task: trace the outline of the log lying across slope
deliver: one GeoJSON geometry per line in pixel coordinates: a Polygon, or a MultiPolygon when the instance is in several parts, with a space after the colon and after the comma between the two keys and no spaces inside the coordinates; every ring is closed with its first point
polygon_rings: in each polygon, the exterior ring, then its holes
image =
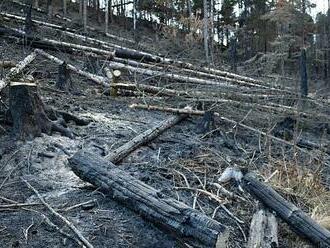
{"type": "MultiPolygon", "coordinates": [[[[136,59],[141,61],[162,63],[166,65],[171,65],[191,71],[196,71],[204,75],[214,76],[215,75],[226,78],[229,80],[234,80],[238,81],[245,82],[265,87],[269,86],[274,87],[262,81],[232,73],[216,69],[205,67],[199,67],[192,64],[181,61],[170,59],[163,56],[156,55],[146,52],[140,51],[130,48],[93,38],[78,34],[76,34],[76,30],[61,26],[49,23],[33,20],[34,23],[50,28],[62,31],[63,32],[70,37],[79,39],[102,47],[107,50],[112,48],[116,48],[115,53],[117,57],[122,58],[136,59]]],[[[15,15],[6,13],[0,13],[4,16],[8,18],[12,18],[21,21],[25,21],[25,17],[15,15]]],[[[124,41],[134,43],[134,41],[124,38],[108,34],[106,36],[117,39],[119,41],[124,41]]],[[[94,28],[90,27],[88,28],[93,31],[98,31],[94,28]]]]}
{"type": "Polygon", "coordinates": [[[285,200],[285,199],[269,186],[262,182],[257,179],[253,173],[247,173],[243,178],[243,187],[250,193],[259,200],[266,206],[276,212],[278,216],[288,223],[298,234],[308,238],[311,242],[319,247],[330,248],[330,232],[321,226],[315,221],[306,214],[300,209],[293,204],[285,200]]]}
{"type": "Polygon", "coordinates": [[[72,43],[63,42],[45,38],[43,39],[28,35],[25,34],[25,32],[19,30],[6,27],[0,26],[0,35],[19,38],[21,43],[25,45],[28,45],[35,48],[46,49],[65,52],[69,53],[73,53],[77,51],[90,52],[97,54],[106,56],[110,58],[114,56],[114,52],[109,51],[96,48],[87,46],[80,45],[72,43]]]}
{"type": "Polygon", "coordinates": [[[206,80],[195,77],[193,77],[182,75],[171,73],[165,73],[161,71],[139,68],[128,65],[123,64],[116,62],[110,62],[109,65],[110,68],[120,70],[127,70],[138,73],[151,76],[167,78],[168,79],[176,80],[182,82],[204,85],[214,85],[230,89],[238,89],[238,86],[227,83],[209,80],[206,80]]]}
{"type": "MultiPolygon", "coordinates": [[[[305,149],[305,146],[300,145],[300,141],[297,143],[293,143],[289,141],[280,138],[250,126],[244,124],[240,122],[237,122],[221,115],[217,112],[212,113],[220,119],[225,122],[233,125],[234,126],[238,126],[242,128],[253,132],[258,134],[259,135],[269,138],[277,142],[282,143],[289,146],[294,147],[298,150],[309,155],[315,159],[319,160],[318,159],[315,155],[311,154],[308,150],[305,149]]],[[[194,115],[204,115],[205,111],[187,109],[179,108],[173,108],[158,106],[139,104],[133,104],[129,106],[131,107],[130,108],[142,109],[147,110],[160,111],[179,114],[194,115]]]]}
{"type": "MultiPolygon", "coordinates": [[[[107,79],[103,77],[81,70],[70,64],[66,64],[67,68],[68,69],[79,75],[83,76],[89,79],[98,84],[108,87],[110,85],[107,79]]],[[[39,49],[35,49],[35,53],[36,53],[42,56],[59,65],[63,64],[64,62],[64,61],[58,58],[39,49]]]]}
{"type": "Polygon", "coordinates": [[[84,180],[94,185],[111,197],[111,199],[115,199],[138,213],[146,219],[168,231],[181,241],[189,244],[195,247],[203,247],[207,248],[218,247],[226,247],[226,243],[229,235],[228,230],[222,225],[216,221],[178,201],[168,197],[155,189],[136,179],[120,169],[112,163],[101,157],[92,153],[81,150],[69,159],[69,164],[74,173],[84,180]]]}
{"type": "Polygon", "coordinates": [[[25,68],[36,58],[36,54],[37,53],[33,52],[21,61],[13,68],[11,68],[9,73],[6,75],[4,79],[0,80],[0,91],[4,88],[5,88],[8,83],[17,75],[21,73],[24,69],[25,68]]]}
{"type": "Polygon", "coordinates": [[[154,139],[162,133],[169,128],[173,126],[188,116],[184,115],[180,115],[178,116],[174,116],[168,119],[149,129],[132,139],[128,142],[116,149],[107,156],[108,159],[113,163],[118,163],[130,153],[135,150],[142,145],[149,142],[154,139]]]}

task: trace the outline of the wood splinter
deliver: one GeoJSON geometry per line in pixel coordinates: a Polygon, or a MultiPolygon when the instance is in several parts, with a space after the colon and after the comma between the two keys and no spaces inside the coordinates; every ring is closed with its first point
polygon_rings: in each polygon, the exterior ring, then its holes
{"type": "Polygon", "coordinates": [[[266,248],[275,248],[279,247],[277,234],[278,228],[276,218],[269,210],[261,208],[254,214],[251,222],[250,229],[250,234],[247,246],[247,248],[255,248],[259,247],[266,248]]]}

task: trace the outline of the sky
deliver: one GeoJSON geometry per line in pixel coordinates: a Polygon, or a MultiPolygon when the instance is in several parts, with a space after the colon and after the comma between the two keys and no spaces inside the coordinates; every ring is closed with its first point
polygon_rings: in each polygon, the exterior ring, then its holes
{"type": "Polygon", "coordinates": [[[325,13],[328,8],[328,0],[312,0],[312,2],[316,4],[316,8],[312,10],[312,14],[314,17],[317,13],[321,12],[325,13]]]}

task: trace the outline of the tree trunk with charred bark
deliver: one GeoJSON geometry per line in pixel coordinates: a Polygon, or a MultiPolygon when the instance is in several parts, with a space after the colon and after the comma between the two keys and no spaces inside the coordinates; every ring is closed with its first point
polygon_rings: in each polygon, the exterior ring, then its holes
{"type": "Polygon", "coordinates": [[[42,133],[51,134],[52,131],[57,131],[68,137],[72,138],[73,136],[71,132],[67,129],[63,127],[59,124],[50,120],[46,113],[44,104],[39,96],[36,84],[32,83],[24,83],[18,82],[16,83],[11,83],[9,93],[9,106],[11,115],[13,122],[13,135],[17,138],[23,140],[29,140],[41,135],[42,133]]]}
{"type": "Polygon", "coordinates": [[[285,221],[292,227],[295,232],[307,238],[314,244],[318,247],[330,247],[330,232],[316,222],[300,209],[291,203],[286,200],[274,190],[269,186],[257,179],[253,173],[247,173],[243,178],[243,187],[257,199],[267,207],[275,212],[281,218],[285,221]]]}
{"type": "Polygon", "coordinates": [[[126,157],[130,153],[135,150],[142,145],[147,143],[151,141],[157,137],[166,130],[177,124],[179,122],[184,119],[188,115],[182,115],[178,116],[174,116],[160,123],[149,129],[132,139],[128,142],[111,152],[107,157],[111,162],[116,164],[126,157]]]}
{"type": "Polygon", "coordinates": [[[168,197],[159,191],[136,179],[124,171],[118,168],[112,163],[99,156],[92,153],[81,150],[69,159],[69,164],[74,173],[84,180],[94,185],[107,194],[110,198],[120,202],[146,219],[159,226],[172,234],[178,239],[184,243],[188,243],[194,247],[206,247],[210,248],[217,247],[226,247],[226,243],[228,239],[228,231],[223,225],[199,212],[176,200],[168,197]]]}

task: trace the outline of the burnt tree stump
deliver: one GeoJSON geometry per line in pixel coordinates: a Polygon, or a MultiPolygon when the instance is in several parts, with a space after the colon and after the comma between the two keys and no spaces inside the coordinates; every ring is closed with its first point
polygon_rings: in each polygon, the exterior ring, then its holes
{"type": "Polygon", "coordinates": [[[56,88],[60,90],[66,91],[70,91],[74,89],[73,84],[71,78],[70,72],[68,68],[67,67],[67,63],[64,61],[63,63],[59,65],[58,70],[58,76],[56,84],[56,88]]]}
{"type": "Polygon", "coordinates": [[[53,130],[59,132],[63,135],[68,137],[73,138],[72,133],[67,129],[62,126],[58,123],[50,120],[47,115],[45,110],[45,106],[38,94],[37,86],[35,83],[15,82],[10,83],[9,96],[9,106],[12,119],[13,123],[13,135],[17,138],[23,140],[29,140],[41,135],[42,133],[51,134],[53,130]]]}

